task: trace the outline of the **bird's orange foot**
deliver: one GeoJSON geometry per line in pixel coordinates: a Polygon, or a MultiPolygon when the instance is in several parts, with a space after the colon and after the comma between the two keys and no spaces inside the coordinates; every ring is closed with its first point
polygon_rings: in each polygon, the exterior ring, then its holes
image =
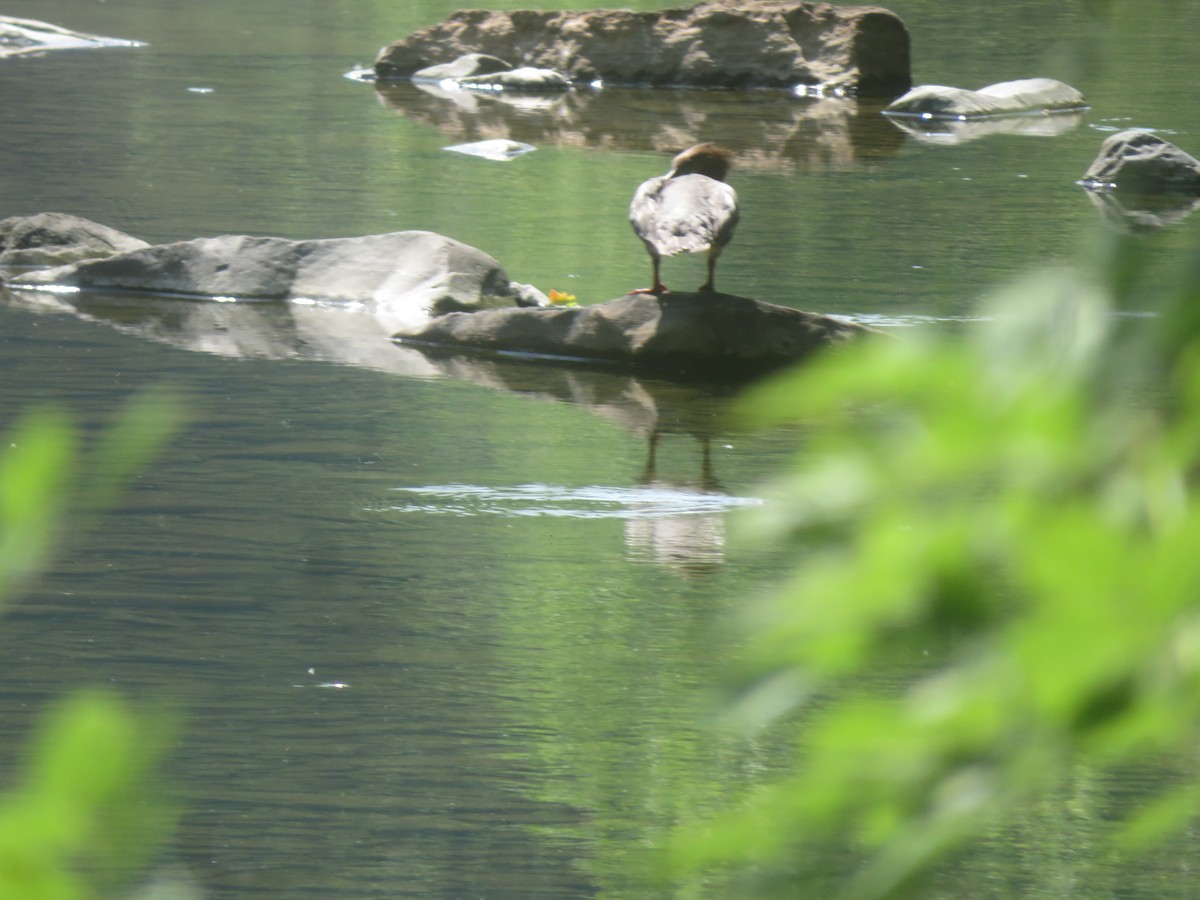
{"type": "Polygon", "coordinates": [[[634,294],[639,295],[643,294],[650,295],[659,295],[669,292],[666,286],[661,283],[651,288],[640,288],[629,291],[629,294],[634,295],[634,294]]]}

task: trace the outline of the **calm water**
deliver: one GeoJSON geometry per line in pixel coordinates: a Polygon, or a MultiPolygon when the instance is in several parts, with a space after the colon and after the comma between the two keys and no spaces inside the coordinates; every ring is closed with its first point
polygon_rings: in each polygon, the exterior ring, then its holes
{"type": "MultiPolygon", "coordinates": [[[[370,319],[330,311],[105,298],[59,307],[25,298],[0,307],[0,421],[38,402],[62,403],[92,428],[139,388],[166,383],[185,396],[192,423],[97,531],[73,543],[0,631],[0,733],[11,748],[46,699],[88,682],[177,705],[188,724],[169,766],[187,810],[169,858],[210,897],[642,898],[661,895],[639,881],[645,850],[683,814],[714,806],[769,765],[773,751],[716,735],[705,726],[732,613],[782,578],[787,564],[732,539],[737,511],[764,501],[764,480],[794,454],[804,435],[739,433],[724,425],[721,392],[547,369],[436,363],[387,345],[370,319]],[[652,433],[662,433],[653,467],[647,454],[652,433]]],[[[0,63],[0,216],[55,210],[87,216],[155,242],[229,232],[313,238],[418,228],[442,232],[493,253],[516,279],[599,302],[647,282],[648,264],[624,217],[633,185],[663,170],[670,150],[703,137],[735,148],[744,221],[719,270],[722,288],[800,307],[896,324],[969,317],[977,298],[1033,261],[1069,259],[1100,215],[1075,184],[1107,132],[1132,125],[1159,129],[1194,153],[1200,151],[1200,94],[1195,91],[1200,9],[1195,1],[1092,19],[1084,3],[895,3],[913,33],[916,81],[971,86],[1042,74],[1074,82],[1094,106],[1055,135],[994,134],[959,143],[906,135],[868,106],[757,95],[607,92],[552,109],[462,109],[403,85],[379,91],[341,76],[388,41],[448,14],[455,4],[338,0],[109,0],[8,0],[3,12],[150,43],[146,48],[67,53],[0,63]],[[447,144],[507,135],[540,148],[508,164],[446,154],[447,144]]],[[[1065,827],[1048,814],[966,862],[946,896],[1066,896],[1185,897],[1196,893],[1168,861],[1123,874],[1119,893],[1104,872],[1074,872],[1068,839],[1057,852],[1035,836],[1065,827]]],[[[700,260],[666,269],[668,281],[702,280],[700,260]]],[[[1168,250],[1198,226],[1191,219],[1158,238],[1168,250]]],[[[1118,794],[1130,784],[1080,786],[1118,794]]]]}

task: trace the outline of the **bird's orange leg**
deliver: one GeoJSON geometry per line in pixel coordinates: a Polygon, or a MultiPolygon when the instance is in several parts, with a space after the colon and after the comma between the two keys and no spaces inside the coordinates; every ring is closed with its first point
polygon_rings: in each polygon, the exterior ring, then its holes
{"type": "Polygon", "coordinates": [[[657,256],[652,256],[652,265],[653,269],[652,280],[653,287],[649,288],[634,289],[629,292],[631,294],[639,294],[658,295],[669,292],[667,288],[660,280],[660,269],[661,259],[657,256]]]}
{"type": "Polygon", "coordinates": [[[699,289],[699,293],[715,292],[715,268],[717,255],[710,250],[707,256],[708,279],[699,289]]]}

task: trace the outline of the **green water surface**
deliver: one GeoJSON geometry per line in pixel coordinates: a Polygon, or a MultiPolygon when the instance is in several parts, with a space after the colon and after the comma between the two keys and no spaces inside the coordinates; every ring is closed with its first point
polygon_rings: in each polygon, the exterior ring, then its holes
{"type": "MultiPolygon", "coordinates": [[[[34,403],[60,403],[95,428],[137,389],[167,383],[185,398],[192,422],[95,533],[69,542],[47,576],[5,617],[0,634],[0,742],[4,765],[43,702],[81,684],[99,684],[178,707],[187,724],[168,766],[186,812],[167,858],[211,898],[623,898],[728,896],[717,886],[649,882],[653,846],[680,819],[711,810],[772,772],[788,749],[713,728],[738,612],[781,581],[792,562],[736,539],[739,516],[771,499],[768,477],[804,449],[805,433],[750,433],[728,424],[729,392],[536,367],[466,366],[403,355],[356,314],[104,298],[84,303],[24,298],[0,307],[0,425],[34,403]]],[[[946,319],[970,328],[977,299],[1033,264],[1070,260],[1101,215],[1076,184],[1108,132],[1146,126],[1200,153],[1200,3],[893,3],[912,31],[915,81],[968,87],[1041,74],[1080,87],[1092,109],[1039,135],[1010,131],[959,142],[904,133],[868,103],[807,101],[782,95],[610,90],[553,108],[463,108],[404,86],[382,90],[342,77],[388,42],[450,13],[454,3],[369,0],[9,0],[2,12],[149,43],[145,48],[69,52],[0,62],[0,216],[58,211],[87,216],[155,243],[230,232],[310,239],[427,228],[487,250],[518,280],[600,302],[648,282],[649,263],[624,217],[635,184],[665,170],[671,151],[706,138],[734,149],[743,222],[718,271],[723,290],[904,329],[946,319]],[[506,136],[539,148],[505,164],[445,152],[447,145],[506,136]]],[[[1170,773],[1138,773],[1118,782],[1081,773],[1077,796],[1055,798],[946,873],[939,897],[1195,897],[1193,847],[1115,869],[1080,852],[1103,805],[1170,773]]],[[[1154,238],[1167,250],[1185,246],[1198,223],[1189,219],[1154,238]]],[[[699,260],[668,263],[667,283],[703,280],[699,260]]]]}

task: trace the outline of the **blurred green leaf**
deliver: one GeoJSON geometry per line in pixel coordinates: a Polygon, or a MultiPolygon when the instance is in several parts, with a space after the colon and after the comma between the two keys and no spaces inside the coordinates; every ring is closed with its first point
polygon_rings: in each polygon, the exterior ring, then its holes
{"type": "Polygon", "coordinates": [[[150,389],[133,396],[116,418],[101,434],[87,455],[86,478],[81,486],[80,503],[86,509],[93,512],[111,509],[129,482],[138,476],[165,445],[183,426],[186,420],[182,399],[170,391],[150,389]]]}
{"type": "Polygon", "coordinates": [[[75,441],[73,430],[61,414],[45,411],[25,416],[1,439],[0,448],[0,602],[20,582],[40,570],[48,556],[55,530],[62,516],[70,480],[75,441]]]}
{"type": "Polygon", "coordinates": [[[154,769],[170,738],[162,716],[139,717],[122,701],[110,693],[84,692],[72,696],[50,709],[33,744],[19,786],[0,799],[0,897],[67,898],[98,896],[97,889],[124,883],[147,861],[148,855],[171,825],[171,813],[163,802],[154,769]]]}
{"type": "MultiPolygon", "coordinates": [[[[84,691],[48,709],[16,783],[0,796],[0,898],[31,900],[86,900],[126,888],[149,860],[173,822],[155,772],[172,734],[170,719],[161,713],[139,714],[110,692],[84,691]]],[[[148,392],[134,398],[82,456],[75,430],[64,415],[51,409],[28,413],[13,426],[0,445],[0,602],[47,563],[60,530],[75,530],[114,504],[130,480],[183,423],[178,402],[165,392],[148,392]]]]}
{"type": "MultiPolygon", "coordinates": [[[[1152,255],[1110,243],[1108,261],[1085,274],[1056,269],[1036,273],[1001,291],[985,305],[986,321],[969,334],[868,341],[752,391],[744,414],[764,425],[802,424],[810,437],[794,468],[774,485],[776,499],[745,526],[755,541],[795,548],[799,564],[787,585],[748,620],[752,636],[743,670],[752,681],[731,718],[757,727],[794,728],[795,762],[790,773],[754,792],[739,810],[681,829],[671,852],[675,864],[691,872],[730,867],[757,873],[762,895],[892,897],[914,893],[928,871],[1076,776],[1080,766],[1101,768],[1191,754],[1200,725],[1200,514],[1195,489],[1200,460],[1200,330],[1166,333],[1153,324],[1132,333],[1114,326],[1117,304],[1135,295],[1142,310],[1154,306],[1144,285],[1152,255]]],[[[1128,812],[1128,827],[1095,822],[1098,855],[1157,841],[1195,815],[1195,788],[1185,785],[1128,812]]],[[[1192,324],[1195,287],[1157,295],[1160,319],[1192,324]]]]}

